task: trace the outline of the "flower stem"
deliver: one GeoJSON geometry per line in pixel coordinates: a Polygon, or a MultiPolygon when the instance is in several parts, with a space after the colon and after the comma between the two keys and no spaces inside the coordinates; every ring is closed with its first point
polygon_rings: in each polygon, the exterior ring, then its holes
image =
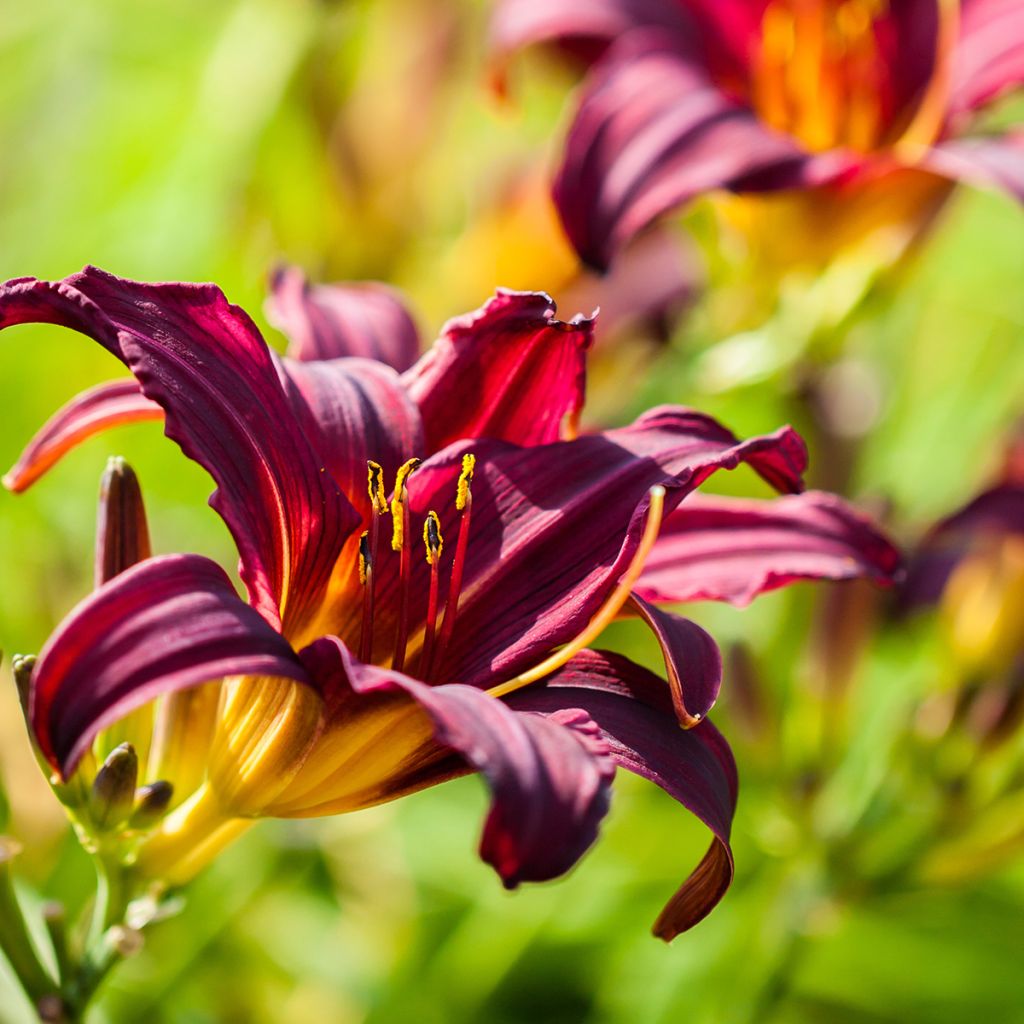
{"type": "Polygon", "coordinates": [[[57,985],[40,958],[25,919],[21,905],[14,888],[8,859],[0,856],[0,948],[29,998],[36,1004],[42,999],[56,993],[57,985]]]}

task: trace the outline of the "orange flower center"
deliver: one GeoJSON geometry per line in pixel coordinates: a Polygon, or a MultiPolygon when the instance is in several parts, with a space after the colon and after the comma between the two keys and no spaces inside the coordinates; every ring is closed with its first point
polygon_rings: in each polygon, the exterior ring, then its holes
{"type": "Polygon", "coordinates": [[[812,152],[844,146],[864,153],[878,147],[885,129],[882,100],[886,84],[875,35],[875,21],[887,11],[885,0],[771,0],[762,17],[760,50],[753,59],[751,88],[754,107],[767,124],[800,140],[812,152]]]}

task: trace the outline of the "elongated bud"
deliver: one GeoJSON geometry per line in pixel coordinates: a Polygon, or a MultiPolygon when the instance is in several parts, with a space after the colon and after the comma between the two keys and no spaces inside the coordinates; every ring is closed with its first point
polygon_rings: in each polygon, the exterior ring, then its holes
{"type": "Polygon", "coordinates": [[[31,677],[37,658],[33,655],[15,655],[12,660],[12,670],[22,710],[27,718],[29,701],[31,677]]]}
{"type": "Polygon", "coordinates": [[[432,566],[438,562],[443,550],[443,538],[441,533],[439,517],[435,511],[430,511],[424,521],[423,536],[426,552],[427,563],[432,566]]]}
{"type": "Polygon", "coordinates": [[[173,798],[174,790],[172,784],[164,780],[158,780],[139,789],[136,795],[136,801],[135,808],[129,820],[130,826],[135,829],[147,829],[158,823],[165,815],[173,798]]]}
{"type": "Polygon", "coordinates": [[[125,570],[150,556],[151,550],[146,516],[139,482],[134,472],[122,457],[111,457],[101,480],[96,539],[95,562],[95,586],[99,587],[125,570]]]}
{"type": "Polygon", "coordinates": [[[467,453],[462,456],[462,468],[458,480],[456,502],[457,511],[464,511],[471,496],[471,485],[475,470],[475,454],[467,453]]]}
{"type": "Polygon", "coordinates": [[[101,830],[111,830],[124,823],[133,809],[138,773],[138,759],[135,748],[124,742],[114,749],[108,756],[99,770],[93,783],[90,799],[91,816],[96,827],[101,830]]]}
{"type": "Polygon", "coordinates": [[[388,504],[384,487],[383,470],[380,464],[369,459],[367,463],[368,471],[368,491],[374,514],[381,515],[388,511],[388,504]]]}
{"type": "Polygon", "coordinates": [[[407,498],[407,482],[412,473],[421,465],[421,460],[417,458],[412,458],[402,465],[397,472],[391,508],[393,520],[392,549],[396,551],[401,551],[405,542],[405,509],[407,498]]]}

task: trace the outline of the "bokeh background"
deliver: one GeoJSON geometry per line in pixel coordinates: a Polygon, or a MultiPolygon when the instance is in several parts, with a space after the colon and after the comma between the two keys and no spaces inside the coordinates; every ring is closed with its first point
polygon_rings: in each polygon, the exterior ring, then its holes
{"type": "MultiPolygon", "coordinates": [[[[1024,910],[1024,743],[1012,736],[991,755],[961,732],[929,728],[928,707],[953,684],[940,621],[929,615],[896,622],[886,599],[857,586],[797,586],[742,609],[693,608],[730,656],[718,722],[735,745],[743,786],[735,827],[738,880],[714,915],[668,948],[648,935],[653,917],[706,846],[703,830],[661,793],[623,774],[600,842],[568,879],[508,895],[474,853],[486,795],[473,777],[359,815],[302,823],[262,822],[199,880],[182,912],[154,929],[143,952],[112,977],[93,1014],[98,1022],[300,1022],[461,1024],[870,1022],[1024,1021],[1021,927],[1024,910]]],[[[36,0],[4,7],[0,38],[0,276],[62,277],[88,263],[140,279],[214,280],[282,345],[261,315],[267,272],[282,259],[300,264],[317,280],[377,278],[405,288],[426,339],[449,317],[480,305],[496,285],[549,289],[560,304],[602,301],[599,283],[582,285],[545,197],[544,179],[564,124],[568,71],[528,55],[503,99],[490,86],[485,51],[486,3],[467,0],[88,0],[36,0]]],[[[827,264],[768,273],[735,212],[705,201],[668,225],[689,283],[674,318],[635,323],[597,354],[590,422],[618,421],[657,401],[696,404],[744,435],[791,421],[809,437],[814,481],[840,490],[882,516],[905,544],[994,479],[1024,403],[1024,216],[1008,198],[961,190],[908,252],[876,236],[827,264]]],[[[123,454],[141,474],[156,551],[198,550],[233,565],[231,539],[205,502],[211,482],[150,424],[89,441],[24,496],[0,495],[0,644],[7,653],[37,651],[56,621],[89,589],[96,489],[107,454],[123,454]]],[[[78,908],[91,890],[91,871],[31,758],[6,660],[0,672],[0,747],[4,827],[32,851],[19,864],[27,899],[58,898],[78,908]]],[[[113,359],[80,337],[54,328],[17,328],[0,337],[0,464],[10,465],[38,425],[77,390],[122,372],[113,359]]],[[[627,623],[611,639],[655,666],[657,651],[627,623]]],[[[0,970],[0,1021],[23,1021],[16,994],[0,970]]],[[[726,481],[733,493],[759,493],[749,477],[726,481]]]]}

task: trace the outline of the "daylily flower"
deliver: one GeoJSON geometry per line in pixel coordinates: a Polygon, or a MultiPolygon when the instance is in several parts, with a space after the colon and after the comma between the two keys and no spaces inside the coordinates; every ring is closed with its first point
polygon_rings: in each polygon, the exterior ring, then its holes
{"type": "Polygon", "coordinates": [[[935,525],[926,535],[911,561],[908,577],[900,595],[905,609],[931,605],[939,605],[952,666],[969,681],[1000,679],[1009,673],[1024,671],[1021,653],[1024,648],[1024,481],[1007,479],[980,493],[960,509],[935,525]]]}
{"type": "MultiPolygon", "coordinates": [[[[170,779],[145,766],[139,781],[180,783],[177,806],[137,849],[139,872],[164,881],[190,877],[248,818],[331,814],[371,806],[474,770],[484,775],[493,794],[480,852],[508,885],[554,877],[569,869],[595,838],[617,764],[656,782],[702,820],[715,836],[707,855],[664,910],[654,929],[666,940],[701,919],[725,892],[733,871],[728,836],[736,795],[736,769],[724,739],[705,718],[717,695],[722,664],[713,641],[700,627],[652,603],[710,597],[744,602],[760,591],[800,577],[892,579],[899,557],[871,525],[830,495],[800,494],[806,449],[791,428],[743,442],[705,415],[672,406],[651,410],[629,426],[589,436],[559,439],[579,411],[592,320],[559,321],[545,294],[501,292],[479,311],[448,323],[434,347],[402,375],[381,361],[330,354],[367,348],[366,321],[336,317],[328,291],[305,288],[275,297],[274,318],[290,327],[308,361],[274,356],[249,318],[212,286],[132,283],[90,268],[59,283],[20,278],[0,288],[0,328],[33,321],[60,324],[90,336],[127,365],[141,390],[120,384],[90,392],[57,414],[7,480],[23,487],[81,438],[115,422],[163,415],[167,434],[215,478],[212,501],[237,543],[246,603],[219,566],[195,554],[151,557],[109,579],[72,611],[41,652],[31,678],[28,715],[40,754],[67,779],[102,729],[156,698],[158,727],[199,739],[202,752],[170,779]],[[649,623],[664,653],[667,681],[620,656],[588,649],[607,623],[627,607],[649,623]],[[746,463],[787,497],[775,502],[682,501],[712,473],[746,463]]],[[[408,353],[390,339],[377,347],[401,364],[408,353]]]]}
{"type": "Polygon", "coordinates": [[[945,197],[948,179],[999,187],[1024,200],[1024,135],[1018,131],[991,135],[965,135],[976,115],[1024,81],[1024,9],[1013,0],[909,0],[897,4],[861,0],[499,0],[494,25],[495,46],[501,56],[532,42],[557,42],[590,65],[553,190],[568,235],[584,261],[603,269],[630,238],[655,218],[701,194],[724,189],[739,193],[805,189],[818,231],[834,240],[847,207],[860,219],[885,223],[909,206],[923,216],[945,197]]]}

